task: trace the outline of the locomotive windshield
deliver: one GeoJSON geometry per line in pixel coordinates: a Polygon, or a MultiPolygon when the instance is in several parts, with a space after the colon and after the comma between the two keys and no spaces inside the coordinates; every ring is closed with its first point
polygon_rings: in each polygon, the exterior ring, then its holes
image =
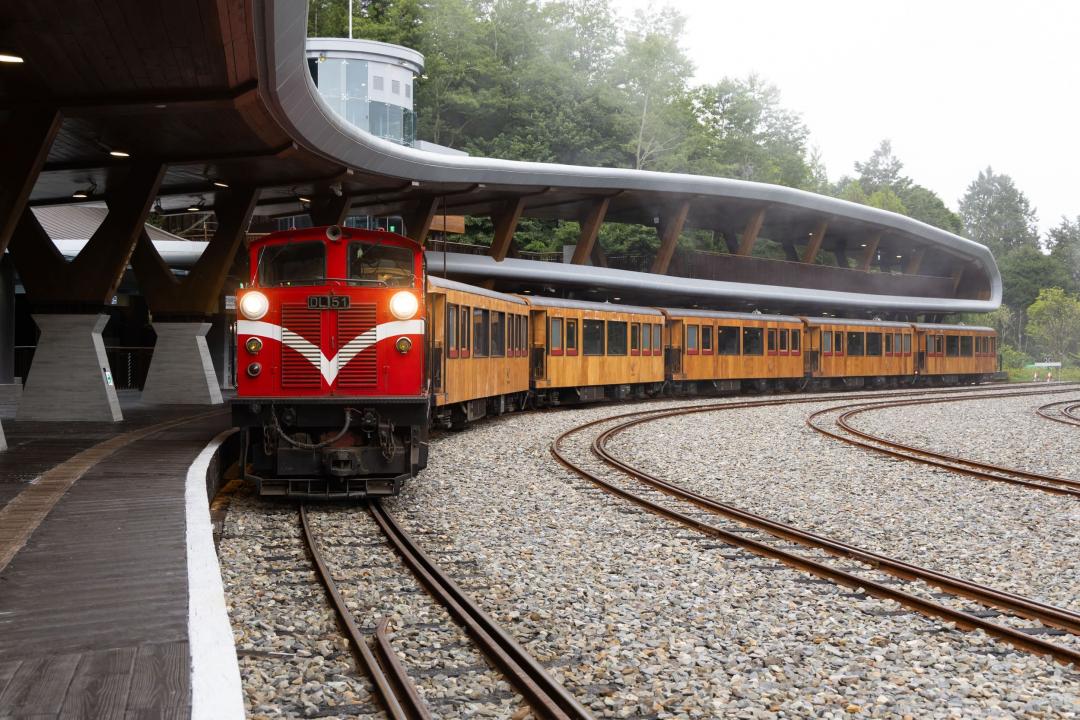
{"type": "Polygon", "coordinates": [[[347,274],[349,281],[377,283],[393,287],[407,287],[414,284],[414,253],[407,248],[394,245],[378,244],[366,242],[349,242],[347,256],[348,261],[347,274]]]}
{"type": "Polygon", "coordinates": [[[326,278],[326,250],[323,242],[302,242],[268,246],[262,249],[259,256],[257,277],[259,285],[263,287],[270,287],[286,285],[310,285],[323,283],[326,278]]]}

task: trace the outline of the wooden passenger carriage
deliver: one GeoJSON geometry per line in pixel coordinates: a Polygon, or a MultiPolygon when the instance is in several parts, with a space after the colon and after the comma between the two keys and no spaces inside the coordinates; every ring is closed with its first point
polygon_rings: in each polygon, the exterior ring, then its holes
{"type": "Polygon", "coordinates": [[[525,298],[530,307],[533,387],[540,399],[552,402],[626,397],[660,391],[664,380],[663,331],[664,316],[656,309],[611,304],[529,296],[525,298]]]}
{"type": "Polygon", "coordinates": [[[939,376],[947,383],[971,381],[977,377],[993,374],[997,369],[996,331],[988,327],[915,323],[913,327],[917,338],[917,355],[915,359],[917,368],[922,375],[939,376]]]}
{"type": "Polygon", "coordinates": [[[912,325],[907,323],[867,320],[827,318],[803,318],[807,333],[807,370],[813,378],[843,378],[848,385],[860,385],[866,379],[893,378],[908,378],[913,380],[915,376],[915,339],[912,325]]]}
{"type": "Polygon", "coordinates": [[[667,367],[669,379],[685,390],[697,389],[738,390],[744,380],[764,380],[795,379],[803,377],[803,323],[798,317],[685,309],[661,309],[666,321],[669,352],[667,367]]]}
{"type": "Polygon", "coordinates": [[[521,407],[529,390],[528,328],[529,318],[527,304],[517,296],[500,293],[429,275],[427,289],[431,324],[430,359],[432,388],[437,414],[457,424],[482,417],[489,412],[497,413],[521,407]]]}

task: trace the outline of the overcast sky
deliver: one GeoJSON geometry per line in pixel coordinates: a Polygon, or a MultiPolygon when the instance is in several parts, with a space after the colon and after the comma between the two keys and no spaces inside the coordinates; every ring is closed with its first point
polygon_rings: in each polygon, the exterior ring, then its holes
{"type": "MultiPolygon", "coordinates": [[[[867,158],[882,138],[890,139],[907,175],[938,193],[954,211],[968,184],[988,165],[1011,176],[1036,208],[1042,229],[1058,224],[1061,215],[1080,216],[1080,2],[1017,2],[950,0],[896,2],[761,0],[668,0],[689,19],[683,45],[696,66],[695,83],[712,83],[725,76],[745,76],[754,71],[780,88],[783,105],[800,113],[811,132],[811,143],[820,149],[831,180],[853,171],[853,162],[867,158]]],[[[665,4],[662,0],[612,0],[614,7],[629,17],[635,9],[665,4]]]]}

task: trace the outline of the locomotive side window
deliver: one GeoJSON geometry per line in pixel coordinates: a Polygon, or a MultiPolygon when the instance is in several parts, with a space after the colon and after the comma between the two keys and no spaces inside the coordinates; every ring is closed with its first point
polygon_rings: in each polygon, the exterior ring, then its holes
{"type": "Polygon", "coordinates": [[[973,356],[972,347],[973,340],[972,336],[962,336],[959,338],[960,342],[960,355],[967,357],[973,356]]]}
{"type": "Polygon", "coordinates": [[[323,242],[299,242],[279,245],[272,245],[262,248],[259,255],[257,276],[259,285],[265,287],[320,284],[326,281],[326,250],[323,242]]]}
{"type": "Polygon", "coordinates": [[[753,327],[743,327],[743,355],[755,355],[759,356],[764,355],[764,329],[753,327]]]}
{"type": "Polygon", "coordinates": [[[777,329],[769,329],[767,334],[768,344],[768,355],[774,355],[777,353],[777,329]]]}
{"type": "Polygon", "coordinates": [[[466,307],[461,307],[459,313],[459,342],[459,356],[467,359],[470,355],[471,324],[470,308],[466,307]]]}
{"type": "Polygon", "coordinates": [[[349,242],[347,256],[348,264],[347,277],[350,282],[380,284],[392,287],[407,287],[414,284],[414,255],[408,248],[392,245],[364,242],[349,242]]]}
{"type": "Polygon", "coordinates": [[[949,357],[958,357],[960,354],[960,350],[959,337],[954,335],[946,336],[945,354],[949,357]]]}
{"type": "Polygon", "coordinates": [[[652,340],[653,354],[656,355],[661,355],[663,352],[662,333],[660,324],[653,324],[652,340]]]}
{"type": "Polygon", "coordinates": [[[910,355],[912,351],[911,344],[911,334],[903,334],[903,351],[905,355],[910,355]]]}
{"type": "Polygon", "coordinates": [[[566,354],[570,356],[576,356],[578,353],[578,329],[577,331],[578,321],[575,319],[566,319],[565,348],[566,354]]]}
{"type": "Polygon", "coordinates": [[[492,311],[490,315],[491,321],[491,344],[490,355],[493,357],[503,357],[506,353],[506,336],[505,313],[496,311],[492,311]]]}
{"type": "Polygon", "coordinates": [[[473,357],[486,357],[489,353],[489,343],[490,321],[489,309],[473,308],[473,357]]]}
{"type": "Polygon", "coordinates": [[[699,327],[696,325],[686,325],[686,353],[692,355],[698,353],[698,337],[699,327]]]}
{"type": "Polygon", "coordinates": [[[583,320],[583,353],[587,356],[598,356],[604,354],[604,322],[599,320],[583,320]]]}
{"type": "Polygon", "coordinates": [[[791,355],[799,355],[801,352],[801,330],[797,329],[791,329],[791,336],[790,349],[791,355]]]}
{"type": "Polygon", "coordinates": [[[866,335],[866,356],[882,356],[882,333],[867,332],[866,335]]]}
{"type": "Polygon", "coordinates": [[[713,351],[713,327],[704,325],[701,328],[701,353],[711,355],[713,351]]]}
{"type": "Polygon", "coordinates": [[[607,321],[607,355],[627,355],[627,323],[622,321],[607,321]]]}
{"type": "Polygon", "coordinates": [[[740,355],[739,336],[739,328],[728,326],[718,326],[717,349],[719,355],[740,355]]]}
{"type": "Polygon", "coordinates": [[[863,356],[865,351],[865,340],[864,333],[860,332],[847,332],[847,354],[850,356],[863,356]]]}
{"type": "Polygon", "coordinates": [[[549,339],[549,355],[558,356],[563,354],[563,339],[562,335],[563,325],[563,318],[550,318],[549,339]]]}
{"type": "Polygon", "coordinates": [[[832,355],[833,333],[830,331],[824,331],[821,338],[822,342],[822,355],[832,355]]]}
{"type": "Polygon", "coordinates": [[[447,310],[446,333],[445,341],[448,358],[458,358],[457,338],[458,334],[458,306],[453,304],[447,304],[447,310]]]}
{"type": "Polygon", "coordinates": [[[633,356],[640,356],[641,329],[641,323],[632,323],[630,326],[630,354],[633,356]]]}

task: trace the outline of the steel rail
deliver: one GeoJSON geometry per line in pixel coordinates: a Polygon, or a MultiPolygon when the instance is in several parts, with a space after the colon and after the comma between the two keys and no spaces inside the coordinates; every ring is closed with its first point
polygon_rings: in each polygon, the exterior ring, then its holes
{"type": "Polygon", "coordinates": [[[454,581],[442,571],[434,561],[416,545],[408,534],[382,506],[377,500],[368,504],[368,510],[390,542],[417,578],[429,591],[464,627],[469,635],[527,701],[538,716],[567,720],[574,718],[591,720],[592,716],[582,704],[548,673],[546,669],[468,597],[454,581]]]}
{"type": "Polygon", "coordinates": [[[813,413],[806,418],[806,424],[817,432],[846,443],[893,457],[929,465],[984,480],[1004,482],[1055,494],[1080,497],[1080,481],[986,463],[893,441],[855,428],[847,421],[853,416],[873,410],[916,405],[1026,396],[1044,393],[1034,392],[985,395],[968,397],[958,397],[882,402],[871,404],[847,404],[824,409],[813,413]],[[849,437],[814,423],[821,415],[845,410],[835,421],[840,428],[855,437],[849,437]]]}
{"type": "Polygon", "coordinates": [[[1039,654],[1047,655],[1062,663],[1080,665],[1080,651],[1060,646],[1026,634],[1019,630],[996,624],[979,617],[833,567],[819,561],[799,555],[712,525],[636,494],[603,479],[594,473],[574,463],[562,453],[560,446],[567,437],[588,428],[621,416],[592,421],[570,429],[559,435],[548,447],[555,460],[572,472],[588,480],[607,492],[645,508],[656,514],[759,555],[770,558],[853,589],[861,589],[875,597],[896,601],[927,616],[955,623],[958,628],[969,630],[980,629],[1017,647],[1039,654]]]}
{"type": "Polygon", "coordinates": [[[1080,408],[1080,403],[1072,400],[1067,400],[1046,404],[1036,409],[1036,413],[1043,418],[1060,423],[1075,426],[1080,426],[1080,415],[1077,414],[1077,409],[1080,408]],[[1054,414],[1051,410],[1052,408],[1057,409],[1058,414],[1054,414]]]}
{"type": "MultiPolygon", "coordinates": [[[[966,580],[807,531],[789,524],[767,518],[673,484],[616,457],[607,448],[608,442],[617,435],[633,427],[660,419],[656,417],[643,417],[609,428],[594,438],[592,452],[605,463],[663,492],[709,511],[764,531],[776,537],[826,551],[833,555],[862,562],[906,580],[921,580],[948,592],[1003,609],[1024,617],[1080,635],[1080,614],[1013,593],[966,580]]],[[[683,414],[693,414],[695,408],[683,414]]]]}
{"type": "MultiPolygon", "coordinates": [[[[325,588],[339,619],[346,629],[349,641],[375,686],[387,713],[395,720],[430,720],[431,716],[407,674],[387,642],[386,649],[382,651],[392,678],[388,677],[372,652],[363,633],[357,625],[340,592],[316,544],[308,519],[306,505],[301,505],[299,511],[304,538],[320,579],[325,588]],[[404,692],[399,697],[393,687],[404,688],[404,692]]],[[[380,627],[385,638],[385,625],[388,619],[383,618],[380,627]]]]}

